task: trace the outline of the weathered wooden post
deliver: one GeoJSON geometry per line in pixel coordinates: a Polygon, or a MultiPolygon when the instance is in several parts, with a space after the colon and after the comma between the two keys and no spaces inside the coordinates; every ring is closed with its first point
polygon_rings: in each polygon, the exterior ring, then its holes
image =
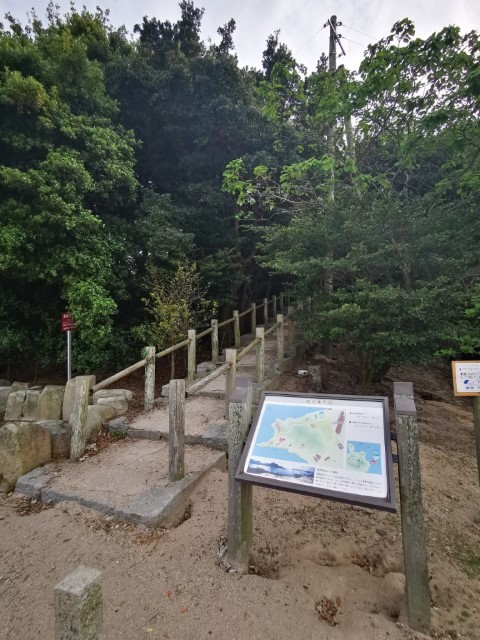
{"type": "Polygon", "coordinates": [[[104,640],[103,615],[103,604],[100,580],[100,571],[82,566],[80,566],[56,585],[54,589],[55,635],[55,640],[104,640]]]}
{"type": "Polygon", "coordinates": [[[217,363],[219,359],[219,347],[218,324],[218,319],[212,319],[211,322],[212,331],[211,338],[211,342],[212,362],[217,363]]]}
{"type": "Polygon", "coordinates": [[[264,327],[257,327],[256,332],[256,337],[260,340],[256,347],[256,383],[262,383],[265,379],[265,337],[264,335],[265,331],[264,327]]]}
{"type": "Polygon", "coordinates": [[[474,396],[473,399],[474,429],[476,449],[477,465],[479,480],[480,483],[480,396],[474,396]]]}
{"type": "Polygon", "coordinates": [[[280,313],[284,314],[284,296],[282,291],[279,295],[279,307],[280,313]]]}
{"type": "Polygon", "coordinates": [[[255,336],[256,326],[256,305],[255,303],[251,303],[251,332],[253,336],[255,336]]]}
{"type": "Polygon", "coordinates": [[[169,481],[177,481],[183,479],[185,474],[184,463],[185,416],[185,380],[181,379],[171,380],[169,384],[169,481]]]}
{"type": "Polygon", "coordinates": [[[154,408],[155,382],[155,355],[156,351],[155,347],[150,346],[145,348],[145,358],[146,362],[145,367],[145,380],[144,403],[145,410],[149,411],[154,408]]]}
{"type": "Polygon", "coordinates": [[[85,452],[87,434],[86,433],[89,392],[89,386],[90,376],[77,376],[75,382],[75,396],[73,412],[72,431],[70,450],[70,460],[75,461],[82,457],[85,452]]]}
{"type": "Polygon", "coordinates": [[[266,328],[268,324],[268,298],[264,298],[263,301],[263,322],[265,326],[266,328]]]}
{"type": "Polygon", "coordinates": [[[236,349],[226,349],[225,361],[231,364],[226,373],[225,394],[225,416],[228,420],[229,414],[230,398],[234,391],[236,384],[236,370],[237,362],[236,364],[237,353],[236,349]]]}
{"type": "Polygon", "coordinates": [[[242,452],[243,443],[249,427],[252,399],[252,386],[236,388],[231,398],[229,411],[230,423],[228,434],[228,513],[227,536],[227,558],[229,562],[238,572],[243,574],[248,573],[249,565],[249,558],[252,541],[252,485],[235,480],[235,475],[242,452]]]}
{"type": "Polygon", "coordinates": [[[413,384],[409,382],[394,382],[394,395],[398,454],[402,528],[405,566],[407,607],[409,625],[414,629],[426,634],[430,634],[430,598],[428,569],[423,516],[420,467],[418,440],[418,430],[413,392],[413,384]]]}
{"type": "Polygon", "coordinates": [[[194,380],[196,377],[196,330],[192,329],[193,330],[188,330],[188,338],[189,342],[188,346],[187,369],[187,380],[194,380]]]}
{"type": "Polygon", "coordinates": [[[283,372],[284,350],[284,317],[283,313],[281,313],[276,315],[277,325],[278,323],[277,332],[277,359],[279,363],[280,369],[283,372]]]}
{"type": "Polygon", "coordinates": [[[275,319],[277,316],[277,297],[275,294],[272,298],[272,317],[275,319]]]}
{"type": "Polygon", "coordinates": [[[233,311],[234,325],[234,345],[236,349],[239,349],[241,345],[240,340],[240,322],[239,313],[238,309],[233,311]]]}
{"type": "Polygon", "coordinates": [[[295,343],[295,322],[293,317],[294,311],[294,310],[293,306],[288,306],[288,338],[290,347],[293,347],[295,343]]]}

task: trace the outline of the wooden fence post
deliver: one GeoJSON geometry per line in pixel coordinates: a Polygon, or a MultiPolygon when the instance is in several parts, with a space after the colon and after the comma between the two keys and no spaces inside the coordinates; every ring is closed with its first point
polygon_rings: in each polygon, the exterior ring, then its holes
{"type": "Polygon", "coordinates": [[[236,364],[237,353],[236,349],[226,349],[225,354],[225,362],[230,362],[231,366],[229,368],[226,373],[225,392],[225,416],[228,420],[229,412],[230,398],[234,391],[236,384],[236,370],[237,362],[236,364]]]}
{"type": "Polygon", "coordinates": [[[256,345],[256,382],[261,383],[265,380],[265,338],[264,334],[265,332],[264,327],[257,327],[256,332],[256,338],[260,338],[260,342],[256,345]]]}
{"type": "Polygon", "coordinates": [[[102,574],[98,570],[80,566],[55,586],[54,591],[55,633],[55,640],[104,640],[103,612],[103,601],[100,580],[102,574]]]}
{"type": "Polygon", "coordinates": [[[476,449],[477,465],[479,480],[480,483],[480,396],[476,396],[472,398],[473,402],[474,429],[476,449]]]}
{"type": "Polygon", "coordinates": [[[274,320],[277,316],[277,297],[275,294],[272,298],[272,316],[274,320]]]}
{"type": "Polygon", "coordinates": [[[249,558],[252,541],[252,485],[235,480],[235,475],[241,455],[244,441],[249,426],[252,400],[252,386],[238,387],[232,395],[229,408],[230,424],[228,434],[228,497],[227,558],[229,562],[239,573],[246,574],[249,568],[249,558]]]}
{"type": "Polygon", "coordinates": [[[279,295],[279,307],[280,313],[284,314],[284,296],[282,291],[279,295]]]}
{"type": "Polygon", "coordinates": [[[188,330],[188,338],[189,342],[188,347],[188,354],[187,377],[188,380],[194,380],[196,377],[196,330],[192,329],[193,330],[188,330]]]}
{"type": "Polygon", "coordinates": [[[295,343],[295,324],[293,316],[294,312],[294,310],[293,306],[288,306],[288,339],[290,347],[292,347],[295,343]]]}
{"type": "Polygon", "coordinates": [[[263,301],[263,322],[265,326],[266,328],[268,324],[268,298],[264,298],[263,301]]]}
{"type": "Polygon", "coordinates": [[[183,479],[185,474],[184,463],[185,416],[185,380],[181,379],[171,380],[169,384],[169,481],[177,481],[183,479]]]}
{"type": "Polygon", "coordinates": [[[284,350],[284,317],[283,313],[281,313],[276,315],[276,319],[278,324],[277,333],[277,359],[279,363],[280,369],[283,372],[284,350]]]}
{"type": "Polygon", "coordinates": [[[145,380],[144,403],[145,410],[149,411],[154,408],[155,382],[155,355],[156,351],[155,347],[151,346],[145,348],[145,358],[146,362],[145,367],[145,380]]]}
{"type": "Polygon", "coordinates": [[[218,319],[211,319],[211,326],[213,330],[211,336],[211,344],[212,358],[212,362],[217,363],[219,359],[219,347],[218,324],[218,319]]]}
{"type": "Polygon", "coordinates": [[[70,450],[70,460],[75,461],[82,457],[85,453],[86,441],[87,436],[86,431],[88,410],[89,386],[90,376],[77,376],[75,383],[75,396],[73,412],[72,432],[70,450]]]}
{"type": "Polygon", "coordinates": [[[233,311],[234,325],[234,345],[236,349],[239,349],[241,345],[240,340],[240,324],[239,313],[238,309],[233,311]]]}
{"type": "Polygon", "coordinates": [[[405,566],[407,607],[409,626],[425,634],[430,634],[430,603],[429,582],[422,503],[421,480],[416,412],[413,394],[413,384],[409,382],[394,382],[394,395],[398,454],[402,528],[405,566]]]}
{"type": "Polygon", "coordinates": [[[251,332],[253,336],[255,336],[256,326],[256,305],[255,303],[251,303],[251,332]]]}

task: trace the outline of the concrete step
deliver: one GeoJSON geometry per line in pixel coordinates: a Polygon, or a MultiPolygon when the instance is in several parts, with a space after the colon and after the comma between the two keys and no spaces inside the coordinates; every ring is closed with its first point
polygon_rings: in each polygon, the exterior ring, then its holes
{"type": "Polygon", "coordinates": [[[21,477],[17,483],[16,493],[47,502],[73,501],[123,521],[143,524],[152,527],[170,527],[178,525],[184,519],[190,494],[195,487],[212,468],[226,469],[226,454],[198,445],[185,447],[185,464],[186,476],[179,482],[168,482],[168,443],[126,439],[112,445],[94,456],[77,463],[61,460],[36,469],[21,477]]]}

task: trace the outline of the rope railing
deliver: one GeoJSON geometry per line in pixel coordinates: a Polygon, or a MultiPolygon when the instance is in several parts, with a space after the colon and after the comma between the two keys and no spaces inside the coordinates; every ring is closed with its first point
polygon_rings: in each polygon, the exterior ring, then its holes
{"type": "MultiPolygon", "coordinates": [[[[188,331],[188,338],[174,345],[155,354],[155,359],[167,356],[184,347],[188,347],[188,365],[187,380],[194,380],[196,376],[196,341],[211,334],[211,345],[212,361],[217,364],[219,357],[218,349],[219,341],[219,329],[234,323],[234,344],[236,349],[240,349],[241,341],[240,319],[251,314],[251,333],[255,335],[257,328],[257,310],[263,310],[263,323],[266,329],[270,319],[269,309],[271,305],[273,320],[277,317],[276,311],[278,306],[282,313],[284,309],[284,293],[277,296],[273,296],[271,300],[264,298],[262,303],[251,303],[250,307],[241,312],[235,310],[232,317],[220,322],[214,318],[211,322],[212,326],[198,333],[193,330],[188,331]]],[[[146,351],[148,355],[144,358],[93,386],[94,392],[105,388],[143,367],[149,372],[145,377],[145,409],[150,410],[154,407],[153,399],[155,379],[154,367],[152,372],[153,347],[147,347],[146,351]]],[[[258,346],[258,338],[256,338],[242,351],[238,352],[237,360],[242,358],[251,350],[258,346]]],[[[279,327],[277,322],[264,332],[266,337],[279,327]]],[[[289,295],[285,299],[289,303],[289,295]]]]}

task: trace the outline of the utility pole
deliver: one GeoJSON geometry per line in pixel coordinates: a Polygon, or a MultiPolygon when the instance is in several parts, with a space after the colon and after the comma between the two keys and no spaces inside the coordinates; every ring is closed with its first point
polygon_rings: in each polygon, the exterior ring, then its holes
{"type": "Polygon", "coordinates": [[[330,27],[329,44],[329,72],[334,73],[336,70],[336,36],[337,20],[337,16],[333,15],[328,22],[330,27]]]}

